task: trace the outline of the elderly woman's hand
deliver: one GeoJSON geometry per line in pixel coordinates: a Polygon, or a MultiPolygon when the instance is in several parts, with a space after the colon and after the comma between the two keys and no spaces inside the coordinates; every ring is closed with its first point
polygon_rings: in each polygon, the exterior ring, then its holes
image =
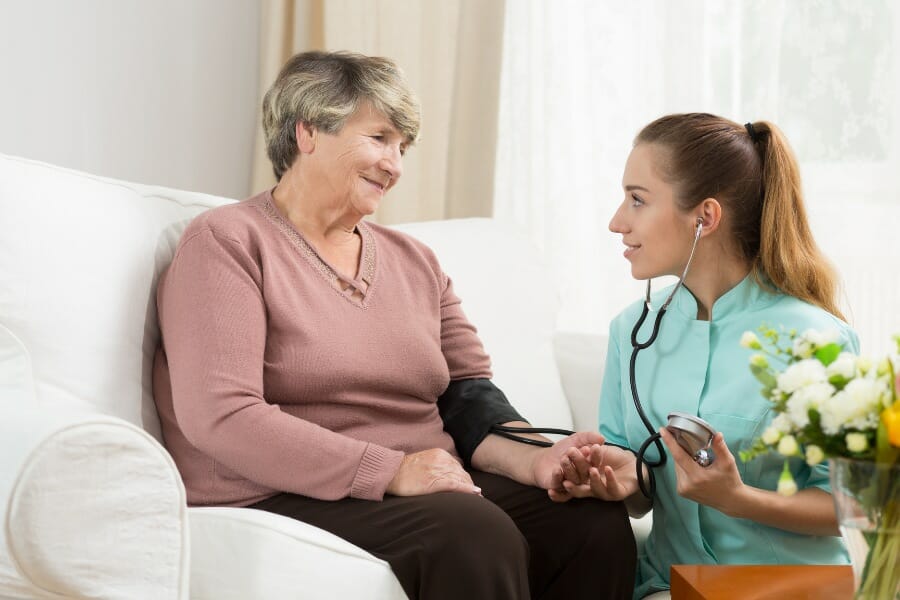
{"type": "Polygon", "coordinates": [[[576,448],[569,448],[560,462],[561,480],[559,486],[549,490],[550,498],[558,502],[564,502],[572,498],[593,497],[611,501],[625,500],[637,492],[637,484],[634,455],[616,446],[593,444],[576,448]]]}
{"type": "Polygon", "coordinates": [[[386,493],[399,496],[415,496],[449,491],[480,494],[482,490],[474,484],[470,476],[456,459],[446,451],[436,448],[405,455],[398,471],[387,487],[386,493]]]}
{"type": "Polygon", "coordinates": [[[558,441],[551,447],[536,452],[533,459],[532,469],[534,484],[539,487],[549,490],[555,489],[562,490],[564,475],[561,469],[561,462],[570,451],[577,452],[579,448],[603,444],[605,439],[599,432],[577,432],[558,441]]]}

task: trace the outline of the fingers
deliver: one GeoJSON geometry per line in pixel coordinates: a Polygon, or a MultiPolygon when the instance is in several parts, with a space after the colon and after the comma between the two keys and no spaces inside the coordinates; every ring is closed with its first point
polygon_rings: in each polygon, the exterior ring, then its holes
{"type": "Polygon", "coordinates": [[[580,448],[570,448],[561,462],[565,465],[564,468],[566,478],[574,483],[579,484],[587,483],[589,477],[588,473],[591,465],[580,448]]]}
{"type": "Polygon", "coordinates": [[[659,432],[662,440],[668,449],[670,457],[675,461],[676,465],[682,469],[687,469],[690,465],[694,464],[693,458],[681,447],[670,432],[664,427],[660,427],[659,432]]]}
{"type": "Polygon", "coordinates": [[[578,432],[570,436],[567,439],[571,440],[573,446],[589,446],[595,444],[603,444],[605,441],[605,437],[597,431],[585,431],[583,432],[578,432]]]}
{"type": "Polygon", "coordinates": [[[405,456],[398,471],[388,486],[387,493],[400,496],[411,496],[450,491],[468,493],[481,494],[481,489],[475,485],[469,473],[465,471],[460,463],[448,453],[440,449],[429,449],[405,456]]]}

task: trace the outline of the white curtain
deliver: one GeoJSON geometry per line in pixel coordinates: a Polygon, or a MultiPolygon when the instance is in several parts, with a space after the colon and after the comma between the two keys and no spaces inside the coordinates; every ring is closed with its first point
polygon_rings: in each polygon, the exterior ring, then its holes
{"type": "Polygon", "coordinates": [[[701,111],[714,112],[738,121],[772,120],[784,130],[800,159],[809,211],[818,241],[844,277],[847,314],[860,334],[864,352],[887,352],[891,334],[900,332],[900,158],[900,6],[889,0],[839,2],[652,0],[632,4],[581,0],[507,2],[495,186],[495,216],[529,230],[559,280],[563,305],[560,328],[601,333],[619,310],[642,295],[643,283],[632,281],[620,238],[607,230],[608,221],[621,199],[620,176],[634,136],[642,126],[664,113],[701,111]]]}

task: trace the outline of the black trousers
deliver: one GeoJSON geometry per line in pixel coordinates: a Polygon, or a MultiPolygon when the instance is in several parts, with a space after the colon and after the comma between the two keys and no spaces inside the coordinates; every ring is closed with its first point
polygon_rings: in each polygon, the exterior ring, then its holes
{"type": "Polygon", "coordinates": [[[279,494],[250,507],[295,518],[335,534],[388,562],[410,600],[479,600],[556,599],[575,600],[630,599],[635,577],[636,547],[624,504],[577,498],[561,504],[552,502],[544,490],[519,484],[506,478],[472,470],[474,483],[482,488],[483,497],[461,493],[442,493],[411,497],[387,496],[380,502],[352,499],[323,501],[292,494],[279,494]]]}

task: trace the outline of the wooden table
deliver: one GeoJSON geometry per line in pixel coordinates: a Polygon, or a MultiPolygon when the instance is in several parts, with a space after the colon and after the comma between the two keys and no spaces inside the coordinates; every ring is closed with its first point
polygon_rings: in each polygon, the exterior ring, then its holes
{"type": "Polygon", "coordinates": [[[671,600],[756,600],[771,599],[786,600],[793,599],[816,600],[853,600],[853,574],[850,566],[774,565],[734,565],[730,566],[696,565],[674,565],[671,569],[671,600]]]}

